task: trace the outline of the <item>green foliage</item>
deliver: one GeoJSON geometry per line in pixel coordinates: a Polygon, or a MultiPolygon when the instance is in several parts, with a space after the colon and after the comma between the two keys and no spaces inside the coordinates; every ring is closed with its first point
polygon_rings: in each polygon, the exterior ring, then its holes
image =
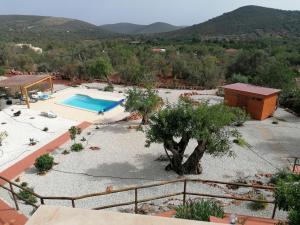
{"type": "Polygon", "coordinates": [[[69,131],[70,139],[74,141],[75,143],[76,137],[77,135],[81,134],[81,129],[79,127],[73,126],[69,129],[69,131]]]}
{"type": "Polygon", "coordinates": [[[246,76],[239,74],[233,74],[231,78],[230,79],[231,82],[234,83],[249,83],[249,78],[246,76]]]}
{"type": "Polygon", "coordinates": [[[0,67],[0,76],[3,76],[5,73],[5,69],[2,67],[0,67]]]}
{"type": "Polygon", "coordinates": [[[275,184],[275,185],[279,183],[279,181],[284,180],[292,180],[296,179],[297,175],[292,173],[288,170],[286,169],[282,169],[277,172],[271,177],[270,182],[271,184],[275,184]]]}
{"type": "Polygon", "coordinates": [[[110,84],[109,83],[106,87],[105,86],[103,90],[106,92],[113,92],[114,90],[114,86],[110,84]]]}
{"type": "Polygon", "coordinates": [[[93,78],[98,79],[106,78],[109,82],[108,76],[112,73],[113,70],[109,57],[106,57],[102,56],[95,60],[90,63],[89,68],[89,72],[92,76],[93,78]]]}
{"type": "Polygon", "coordinates": [[[280,104],[283,106],[292,110],[299,115],[300,115],[300,88],[294,88],[287,90],[282,93],[280,97],[280,104]]]}
{"type": "Polygon", "coordinates": [[[33,204],[37,203],[37,199],[32,193],[34,192],[33,188],[28,187],[24,187],[24,189],[21,189],[17,194],[19,199],[24,201],[26,205],[27,201],[28,202],[32,204],[33,204]]]}
{"type": "Polygon", "coordinates": [[[237,118],[234,110],[233,109],[222,104],[212,105],[208,105],[208,103],[204,103],[194,106],[184,102],[180,102],[176,105],[168,105],[163,109],[151,117],[149,127],[146,131],[146,146],[150,146],[151,143],[163,143],[165,149],[169,151],[172,155],[171,165],[173,170],[180,174],[185,173],[200,173],[201,171],[197,168],[204,153],[205,153],[215,156],[234,155],[230,148],[231,146],[230,136],[233,135],[235,136],[239,134],[237,131],[233,132],[229,126],[235,122],[237,118]],[[196,148],[183,165],[182,164],[184,153],[188,143],[193,139],[197,141],[196,148]],[[174,141],[179,139],[179,142],[174,141]]]}
{"type": "Polygon", "coordinates": [[[38,171],[39,173],[43,173],[48,171],[53,168],[54,162],[54,158],[48,154],[44,154],[46,155],[43,155],[37,158],[34,165],[38,171]]]}
{"type": "Polygon", "coordinates": [[[232,111],[235,115],[235,120],[233,125],[237,126],[238,127],[243,126],[246,121],[250,119],[249,115],[248,114],[245,110],[238,107],[232,107],[232,111]]]}
{"type": "MultiPolygon", "coordinates": [[[[249,204],[249,208],[252,210],[257,211],[266,209],[268,205],[268,203],[260,202],[250,202],[249,204]]],[[[265,201],[267,200],[265,196],[261,193],[259,194],[254,198],[257,200],[261,201],[265,201]]]]}
{"type": "Polygon", "coordinates": [[[288,212],[289,225],[296,225],[300,224],[300,200],[299,202],[300,196],[300,175],[292,175],[286,174],[288,175],[280,175],[276,181],[275,198],[279,208],[288,212]]]}
{"type": "Polygon", "coordinates": [[[145,89],[139,89],[135,88],[129,89],[126,93],[127,97],[124,107],[125,105],[125,110],[128,112],[134,112],[138,113],[143,116],[142,123],[147,125],[149,117],[157,110],[162,103],[162,99],[158,96],[157,91],[149,87],[145,89]]]}
{"type": "Polygon", "coordinates": [[[249,143],[244,139],[242,137],[238,137],[232,141],[234,142],[234,143],[242,147],[249,147],[247,148],[251,147],[249,143]]]}
{"type": "Polygon", "coordinates": [[[73,145],[72,143],[71,150],[77,152],[78,152],[84,149],[82,144],[80,143],[74,143],[73,145]]]}
{"type": "Polygon", "coordinates": [[[222,207],[221,207],[219,203],[213,200],[202,200],[198,202],[188,202],[186,205],[177,207],[176,209],[176,213],[175,217],[178,218],[192,220],[205,221],[209,221],[209,216],[214,216],[219,218],[223,218],[224,216],[224,211],[222,207]]]}

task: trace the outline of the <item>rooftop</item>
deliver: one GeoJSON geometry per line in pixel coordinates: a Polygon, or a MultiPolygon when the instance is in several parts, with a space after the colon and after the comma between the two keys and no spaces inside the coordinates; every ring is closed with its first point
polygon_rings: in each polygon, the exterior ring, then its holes
{"type": "Polygon", "coordinates": [[[0,87],[11,87],[22,86],[26,86],[43,80],[50,77],[49,75],[17,75],[15,76],[9,77],[5,79],[0,81],[0,87]]]}
{"type": "Polygon", "coordinates": [[[281,90],[280,89],[276,89],[264,87],[257,86],[249,84],[239,83],[234,83],[236,84],[232,84],[223,86],[224,89],[228,89],[233,90],[240,91],[248,93],[261,95],[263,96],[267,96],[281,92],[281,90]]]}

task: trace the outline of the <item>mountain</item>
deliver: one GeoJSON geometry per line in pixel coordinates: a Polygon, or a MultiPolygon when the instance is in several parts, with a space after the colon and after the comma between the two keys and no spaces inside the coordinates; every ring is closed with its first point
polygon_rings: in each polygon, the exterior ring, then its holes
{"type": "Polygon", "coordinates": [[[53,39],[68,39],[85,38],[90,39],[107,37],[113,34],[92,24],[78,20],[65,18],[53,17],[38,16],[16,15],[0,15],[0,40],[17,41],[32,39],[39,39],[44,38],[53,39]]]}
{"type": "Polygon", "coordinates": [[[104,29],[111,32],[125,34],[148,34],[161,33],[168,32],[180,29],[183,27],[176,26],[166,23],[160,22],[156,22],[158,23],[153,23],[149,25],[143,25],[128,23],[123,23],[109,24],[100,26],[100,28],[104,29]]]}
{"type": "Polygon", "coordinates": [[[256,6],[245,6],[233,11],[199,24],[172,32],[170,32],[165,36],[179,38],[192,38],[227,37],[251,37],[274,36],[300,36],[300,11],[288,11],[256,6]]]}

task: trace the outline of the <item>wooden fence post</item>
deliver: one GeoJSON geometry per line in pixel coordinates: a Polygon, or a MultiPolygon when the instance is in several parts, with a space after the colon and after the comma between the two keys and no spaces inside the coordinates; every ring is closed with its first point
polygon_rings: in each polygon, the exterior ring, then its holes
{"type": "Polygon", "coordinates": [[[134,210],[135,214],[138,214],[138,190],[139,189],[135,188],[135,206],[134,210]]]}
{"type": "Polygon", "coordinates": [[[277,208],[277,202],[275,202],[274,207],[272,214],[272,219],[276,218],[275,217],[276,212],[277,208]]]}
{"type": "Polygon", "coordinates": [[[186,203],[186,191],[187,181],[185,178],[184,182],[184,186],[183,197],[183,205],[187,204],[186,203]]]}
{"type": "Polygon", "coordinates": [[[10,188],[13,198],[16,208],[16,210],[19,210],[19,207],[15,194],[12,184],[12,183],[9,182],[10,188]]]}

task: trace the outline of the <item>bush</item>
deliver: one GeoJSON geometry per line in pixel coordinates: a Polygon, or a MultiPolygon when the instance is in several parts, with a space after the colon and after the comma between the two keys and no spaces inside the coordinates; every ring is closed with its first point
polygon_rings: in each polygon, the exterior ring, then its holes
{"type": "Polygon", "coordinates": [[[2,67],[0,67],[0,76],[3,76],[5,73],[5,69],[2,67]]]}
{"type": "Polygon", "coordinates": [[[233,113],[235,114],[235,118],[234,123],[233,125],[238,126],[238,127],[243,126],[246,121],[249,120],[249,116],[247,112],[243,109],[236,107],[233,108],[233,113]]]}
{"type": "Polygon", "coordinates": [[[114,90],[114,86],[110,84],[106,86],[106,88],[105,86],[103,90],[106,92],[113,92],[114,90]]]}
{"type": "Polygon", "coordinates": [[[24,201],[25,203],[29,202],[29,203],[33,204],[37,202],[37,198],[31,193],[34,192],[33,188],[25,187],[23,188],[25,189],[21,189],[18,193],[18,197],[19,199],[24,201]]]}
{"type": "Polygon", "coordinates": [[[209,221],[209,216],[214,216],[219,218],[223,218],[224,216],[224,211],[220,204],[214,200],[202,200],[198,202],[190,202],[183,206],[179,206],[176,210],[176,213],[175,217],[177,218],[193,220],[205,221],[209,221]]]}
{"type": "Polygon", "coordinates": [[[300,175],[293,174],[289,174],[285,176],[282,176],[282,178],[278,178],[276,181],[275,198],[279,208],[283,210],[288,211],[288,215],[289,225],[299,225],[300,223],[300,200],[299,202],[300,196],[300,175]]]}
{"type": "Polygon", "coordinates": [[[71,146],[71,150],[77,152],[81,151],[82,149],[83,151],[83,145],[80,143],[75,143],[71,146]]]}
{"type": "Polygon", "coordinates": [[[34,164],[39,173],[43,173],[48,171],[53,167],[54,163],[54,158],[48,154],[44,154],[46,155],[43,155],[36,159],[35,164],[34,164]]]}
{"type": "Polygon", "coordinates": [[[242,147],[246,147],[250,148],[251,146],[246,140],[241,137],[239,137],[235,139],[234,138],[233,142],[238,145],[242,147]]]}
{"type": "MultiPolygon", "coordinates": [[[[263,210],[267,208],[268,204],[263,202],[250,202],[249,204],[249,208],[252,210],[256,211],[261,210],[263,210]]],[[[261,193],[260,194],[259,193],[255,199],[258,200],[262,201],[266,201],[266,200],[265,196],[261,193]]]]}
{"type": "Polygon", "coordinates": [[[233,74],[230,80],[231,80],[232,83],[249,83],[249,81],[248,77],[240,74],[233,74]]]}
{"type": "Polygon", "coordinates": [[[280,180],[293,179],[292,177],[296,176],[294,175],[296,174],[293,174],[289,171],[285,169],[281,169],[283,170],[280,170],[272,176],[269,183],[274,185],[277,184],[280,180]]]}
{"type": "Polygon", "coordinates": [[[292,89],[283,91],[283,92],[280,97],[280,104],[285,107],[290,109],[296,113],[296,114],[300,115],[300,88],[294,88],[292,89]]]}

